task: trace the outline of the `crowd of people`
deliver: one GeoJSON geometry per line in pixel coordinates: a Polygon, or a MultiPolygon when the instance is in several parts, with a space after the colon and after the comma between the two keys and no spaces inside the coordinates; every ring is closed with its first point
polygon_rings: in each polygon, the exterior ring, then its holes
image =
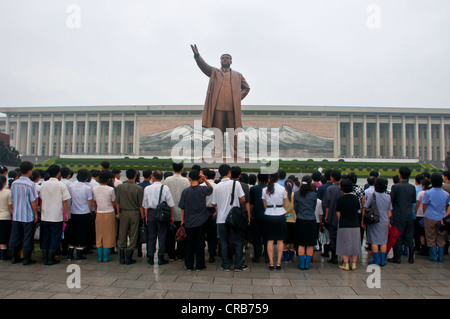
{"type": "Polygon", "coordinates": [[[266,262],[270,270],[281,270],[283,264],[297,260],[299,270],[309,270],[315,251],[343,270],[354,270],[363,249],[369,250],[372,257],[369,263],[385,267],[386,261],[400,264],[402,255],[408,255],[408,263],[414,263],[416,254],[428,256],[430,261],[441,262],[448,251],[448,218],[450,214],[450,172],[418,174],[411,183],[411,170],[407,167],[401,167],[391,186],[386,178],[373,171],[364,186],[359,184],[356,173],[343,174],[338,170],[320,170],[299,178],[280,170],[272,174],[249,174],[242,172],[240,166],[220,165],[217,171],[195,165],[187,172],[183,163],[172,163],[173,172],[145,169],[142,173],[130,167],[125,173],[126,181],[121,180],[121,170],[111,168],[107,161],[101,162],[99,170],[80,169],[76,174],[66,167],[51,165],[46,171],[34,169],[33,163],[24,160],[16,171],[8,171],[6,166],[0,166],[0,259],[27,265],[37,263],[32,257],[34,242],[38,239],[45,266],[57,264],[66,256],[68,260],[81,261],[96,250],[98,262],[111,262],[117,253],[120,265],[135,264],[134,251],[141,257],[145,246],[148,265],[162,265],[176,261],[184,262],[187,271],[206,269],[206,250],[211,264],[219,255],[222,271],[243,271],[248,268],[245,258],[245,249],[252,245],[252,263],[266,262]],[[388,259],[387,254],[392,247],[393,257],[388,259]],[[245,222],[237,225],[235,218],[240,218],[245,222]]]}

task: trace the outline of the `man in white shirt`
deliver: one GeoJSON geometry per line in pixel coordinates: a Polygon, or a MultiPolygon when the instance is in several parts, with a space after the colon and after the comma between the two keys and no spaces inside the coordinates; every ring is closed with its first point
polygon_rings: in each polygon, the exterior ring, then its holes
{"type": "Polygon", "coordinates": [[[117,169],[113,169],[112,172],[114,175],[114,187],[117,188],[120,184],[124,183],[120,180],[121,174],[121,170],[117,169]]]}
{"type": "Polygon", "coordinates": [[[67,188],[60,180],[60,167],[57,165],[51,165],[47,171],[51,178],[42,184],[40,190],[40,197],[42,201],[41,208],[41,249],[43,253],[45,265],[52,265],[60,262],[55,259],[56,251],[59,247],[62,233],[63,221],[68,222],[68,214],[63,214],[63,211],[68,211],[68,201],[71,197],[67,188]]]}
{"type": "Polygon", "coordinates": [[[168,187],[163,185],[161,181],[163,177],[162,171],[158,170],[152,173],[152,184],[148,186],[144,189],[144,196],[142,204],[144,208],[144,218],[148,227],[149,237],[147,248],[148,262],[152,266],[154,262],[154,255],[156,251],[156,244],[157,238],[159,243],[158,256],[158,264],[163,265],[169,263],[164,258],[164,254],[166,250],[167,235],[170,225],[173,224],[173,208],[175,205],[172,196],[168,187]],[[171,209],[171,220],[169,224],[163,224],[156,220],[156,209],[159,203],[165,201],[171,209]],[[158,202],[161,189],[162,188],[161,198],[160,202],[158,202]]]}
{"type": "Polygon", "coordinates": [[[213,196],[211,202],[213,206],[217,207],[217,221],[220,244],[220,248],[222,260],[221,268],[225,271],[230,271],[231,261],[229,253],[230,244],[234,250],[235,258],[235,271],[242,271],[247,269],[247,266],[243,264],[243,256],[244,234],[242,231],[236,230],[231,227],[226,223],[226,219],[232,207],[237,206],[245,202],[245,194],[239,182],[231,180],[231,167],[227,164],[222,164],[219,168],[219,173],[221,177],[221,182],[214,187],[213,196]],[[235,184],[233,203],[231,204],[233,184],[235,184]],[[229,241],[231,237],[231,242],[229,241]]]}
{"type": "Polygon", "coordinates": [[[176,243],[175,237],[176,231],[180,228],[181,224],[181,210],[178,206],[183,190],[187,188],[191,185],[188,178],[181,176],[184,166],[182,162],[180,163],[174,163],[172,164],[174,174],[166,178],[162,183],[168,187],[172,196],[175,205],[173,209],[174,226],[172,230],[168,232],[168,236],[166,245],[169,258],[170,261],[177,260],[182,261],[185,256],[185,243],[183,242],[176,243]]]}

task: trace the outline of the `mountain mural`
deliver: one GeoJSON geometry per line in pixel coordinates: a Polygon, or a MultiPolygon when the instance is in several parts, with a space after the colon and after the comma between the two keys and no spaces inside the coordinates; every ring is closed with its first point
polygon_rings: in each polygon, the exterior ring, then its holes
{"type": "MultiPolygon", "coordinates": [[[[296,129],[287,125],[285,125],[277,129],[262,127],[244,126],[243,130],[246,140],[246,154],[252,155],[251,151],[256,150],[255,145],[258,145],[257,150],[265,146],[268,153],[270,154],[272,141],[276,141],[278,136],[279,154],[280,158],[288,158],[297,157],[301,158],[310,157],[333,157],[333,138],[324,138],[311,133],[296,129]],[[252,145],[251,149],[248,145],[252,145]]],[[[174,128],[149,135],[140,136],[140,151],[143,155],[166,156],[170,156],[172,148],[183,141],[187,143],[191,142],[192,149],[195,143],[201,144],[203,148],[214,143],[211,134],[205,133],[207,129],[198,130],[196,133],[193,125],[185,124],[174,128]]]]}

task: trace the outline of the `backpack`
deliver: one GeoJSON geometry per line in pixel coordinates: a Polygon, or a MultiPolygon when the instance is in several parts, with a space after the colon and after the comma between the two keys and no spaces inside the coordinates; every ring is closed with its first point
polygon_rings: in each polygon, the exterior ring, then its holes
{"type": "MultiPolygon", "coordinates": [[[[239,205],[240,206],[235,206],[231,208],[228,215],[227,216],[226,223],[232,227],[233,229],[245,232],[247,230],[248,224],[248,214],[246,210],[244,209],[239,205]]],[[[236,181],[233,181],[233,185],[230,205],[232,205],[234,200],[235,188],[236,181]]]]}

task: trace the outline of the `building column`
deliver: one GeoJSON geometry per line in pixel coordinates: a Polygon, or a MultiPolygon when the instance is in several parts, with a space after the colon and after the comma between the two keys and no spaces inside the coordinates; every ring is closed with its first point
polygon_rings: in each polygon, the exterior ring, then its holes
{"type": "Polygon", "coordinates": [[[335,158],[339,158],[341,154],[341,145],[340,133],[341,135],[340,128],[340,114],[338,113],[336,118],[335,131],[334,152],[334,156],[335,158]]]}
{"type": "Polygon", "coordinates": [[[363,116],[362,139],[362,153],[363,157],[367,157],[367,118],[365,113],[363,116]]]}
{"type": "Polygon", "coordinates": [[[402,118],[402,133],[401,131],[402,139],[402,157],[405,158],[406,158],[407,154],[406,153],[406,146],[407,142],[406,135],[406,119],[404,115],[402,118]]]}
{"type": "Polygon", "coordinates": [[[394,138],[393,135],[393,126],[392,115],[390,115],[389,118],[389,157],[393,157],[394,156],[393,151],[394,138]]]}
{"type": "Polygon", "coordinates": [[[138,156],[139,154],[139,147],[138,145],[139,141],[138,134],[138,130],[137,126],[138,126],[137,114],[135,111],[134,115],[133,132],[133,155],[138,156]]]}
{"type": "Polygon", "coordinates": [[[43,130],[43,123],[42,112],[39,116],[39,120],[38,135],[37,152],[36,151],[37,156],[42,156],[42,148],[43,130]]]}
{"type": "Polygon", "coordinates": [[[77,125],[78,127],[77,120],[77,115],[78,114],[74,113],[73,128],[72,145],[72,154],[76,154],[77,152],[76,144],[77,136],[77,125]]]}
{"type": "Polygon", "coordinates": [[[432,156],[432,131],[431,116],[428,116],[427,131],[427,160],[431,161],[433,159],[432,156]]]}
{"type": "Polygon", "coordinates": [[[84,151],[83,149],[84,154],[87,154],[88,152],[88,143],[89,125],[88,115],[86,112],[85,117],[85,122],[84,139],[84,151]]]}
{"type": "Polygon", "coordinates": [[[380,157],[380,118],[378,114],[377,113],[376,120],[376,141],[375,146],[376,150],[375,151],[376,157],[380,157]]]}
{"type": "Polygon", "coordinates": [[[354,125],[353,114],[350,114],[350,120],[349,137],[349,155],[350,157],[354,157],[354,125]]]}
{"type": "Polygon", "coordinates": [[[32,127],[31,114],[28,115],[27,127],[26,150],[26,154],[29,155],[33,155],[32,152],[31,143],[32,131],[32,127]]]}
{"type": "Polygon", "coordinates": [[[11,133],[11,126],[10,117],[7,113],[6,116],[5,121],[5,133],[8,135],[12,134],[11,133]]]}
{"type": "Polygon", "coordinates": [[[111,112],[109,118],[108,141],[108,154],[112,154],[112,143],[113,127],[112,114],[111,112]]]}
{"type": "Polygon", "coordinates": [[[125,113],[122,113],[121,126],[121,141],[120,152],[122,155],[125,154],[125,113]]]}
{"type": "Polygon", "coordinates": [[[446,155],[445,137],[445,125],[444,116],[441,116],[440,135],[440,159],[441,161],[445,161],[446,155]]]}
{"type": "Polygon", "coordinates": [[[100,154],[100,144],[101,128],[101,124],[100,113],[98,113],[97,116],[97,120],[96,137],[96,151],[95,149],[96,154],[100,154]]]}
{"type": "Polygon", "coordinates": [[[17,117],[16,131],[15,144],[15,149],[22,153],[20,147],[21,149],[21,127],[20,118],[20,114],[18,114],[17,117]]]}
{"type": "Polygon", "coordinates": [[[49,141],[48,152],[47,152],[49,156],[54,156],[53,151],[54,135],[54,115],[55,114],[51,113],[49,129],[49,141]]]}
{"type": "Polygon", "coordinates": [[[60,155],[63,154],[64,154],[65,149],[65,132],[66,126],[65,119],[65,115],[64,113],[62,114],[61,127],[60,145],[60,155]]]}
{"type": "Polygon", "coordinates": [[[421,157],[420,156],[420,151],[419,147],[420,143],[419,128],[419,118],[417,114],[415,118],[414,136],[415,156],[417,158],[421,157]]]}

